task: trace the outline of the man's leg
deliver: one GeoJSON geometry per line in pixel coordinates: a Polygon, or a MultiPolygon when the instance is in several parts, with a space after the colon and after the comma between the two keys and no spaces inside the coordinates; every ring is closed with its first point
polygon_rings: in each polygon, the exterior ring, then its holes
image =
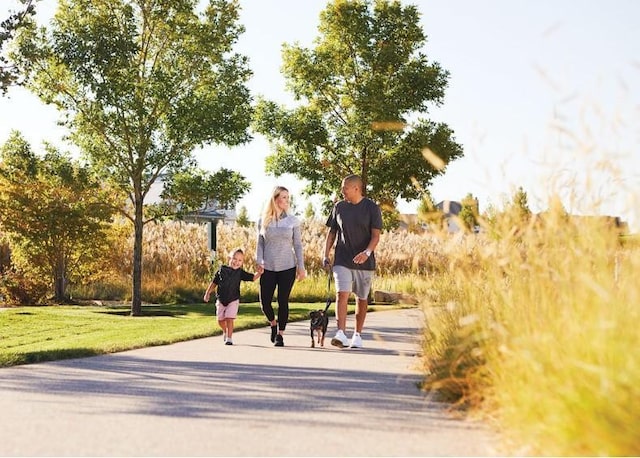
{"type": "Polygon", "coordinates": [[[348,304],[348,299],[350,295],[350,292],[343,292],[341,291],[337,293],[336,315],[337,319],[337,326],[339,330],[346,331],[347,310],[348,304]]]}
{"type": "Polygon", "coordinates": [[[359,334],[362,332],[368,308],[368,299],[362,299],[358,298],[356,303],[355,320],[356,322],[355,327],[355,331],[359,334]]]}

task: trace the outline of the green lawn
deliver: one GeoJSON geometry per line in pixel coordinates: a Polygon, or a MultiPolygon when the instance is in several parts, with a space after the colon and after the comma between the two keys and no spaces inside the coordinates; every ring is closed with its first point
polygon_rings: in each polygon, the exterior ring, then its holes
{"type": "MultiPolygon", "coordinates": [[[[212,303],[191,305],[144,305],[142,317],[130,317],[130,305],[114,306],[51,306],[10,308],[0,311],[0,367],[117,352],[142,347],[167,344],[197,338],[222,334],[214,313],[215,307],[212,303]]],[[[268,325],[257,303],[248,303],[240,305],[240,312],[235,324],[235,331],[268,325]]],[[[325,305],[317,303],[291,303],[290,308],[290,321],[308,320],[308,312],[325,305]]]]}
{"type": "MultiPolygon", "coordinates": [[[[103,354],[150,346],[163,345],[181,341],[222,334],[215,316],[215,306],[211,304],[184,305],[143,305],[142,316],[130,317],[130,305],[110,306],[42,306],[9,308],[0,310],[0,367],[103,354]]],[[[234,327],[235,331],[265,326],[267,322],[260,309],[259,303],[241,303],[239,314],[234,327]]],[[[324,303],[290,303],[290,321],[307,320],[309,311],[325,307],[324,303]]],[[[329,313],[334,315],[335,303],[331,307],[329,313]]],[[[354,305],[349,304],[349,313],[353,313],[354,305]]],[[[368,310],[376,310],[375,305],[368,310]]]]}

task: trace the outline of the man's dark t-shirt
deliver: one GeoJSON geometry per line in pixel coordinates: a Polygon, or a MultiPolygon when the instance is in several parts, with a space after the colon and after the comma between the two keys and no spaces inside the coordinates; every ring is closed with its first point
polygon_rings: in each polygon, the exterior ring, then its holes
{"type": "Polygon", "coordinates": [[[334,264],[357,270],[375,270],[376,266],[374,253],[362,264],[355,264],[352,259],[359,253],[365,250],[370,242],[372,229],[382,229],[382,218],[380,209],[377,204],[368,198],[364,198],[357,204],[353,204],[344,200],[336,203],[326,223],[329,228],[336,231],[336,243],[334,264]]]}
{"type": "Polygon", "coordinates": [[[216,291],[216,297],[221,304],[226,305],[236,300],[240,300],[240,285],[241,281],[253,281],[254,275],[240,268],[238,269],[234,269],[223,264],[214,276],[213,281],[217,286],[216,291]]]}

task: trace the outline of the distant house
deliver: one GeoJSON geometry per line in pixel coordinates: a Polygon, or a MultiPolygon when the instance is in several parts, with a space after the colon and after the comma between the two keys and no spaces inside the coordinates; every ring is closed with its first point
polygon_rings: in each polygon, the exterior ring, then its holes
{"type": "MultiPolygon", "coordinates": [[[[460,229],[453,217],[458,216],[462,208],[461,202],[446,200],[436,204],[436,209],[442,213],[446,222],[448,232],[454,233],[460,230],[460,229]]],[[[419,221],[417,214],[402,214],[400,217],[399,228],[401,229],[408,230],[412,228],[420,228],[427,231],[428,227],[426,223],[419,221]]]]}
{"type": "Polygon", "coordinates": [[[436,204],[436,208],[443,213],[447,226],[448,232],[452,233],[457,232],[461,229],[456,222],[456,218],[462,210],[462,203],[455,201],[446,200],[440,202],[436,204]]]}

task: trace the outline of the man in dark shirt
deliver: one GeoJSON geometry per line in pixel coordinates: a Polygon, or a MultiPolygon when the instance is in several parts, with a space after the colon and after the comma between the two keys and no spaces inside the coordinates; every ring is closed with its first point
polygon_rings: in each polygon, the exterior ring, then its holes
{"type": "Polygon", "coordinates": [[[337,333],[331,342],[333,346],[359,348],[363,346],[361,335],[365,320],[368,306],[368,298],[376,267],[374,251],[379,241],[382,225],[381,210],[377,204],[363,195],[363,181],[358,175],[350,175],[343,179],[341,189],[344,199],[335,204],[326,224],[329,229],[325,243],[324,262],[325,268],[332,268],[329,259],[331,248],[335,245],[334,261],[332,267],[337,293],[337,333]],[[351,341],[346,337],[347,303],[351,292],[355,293],[357,298],[355,318],[355,328],[351,341]]]}

